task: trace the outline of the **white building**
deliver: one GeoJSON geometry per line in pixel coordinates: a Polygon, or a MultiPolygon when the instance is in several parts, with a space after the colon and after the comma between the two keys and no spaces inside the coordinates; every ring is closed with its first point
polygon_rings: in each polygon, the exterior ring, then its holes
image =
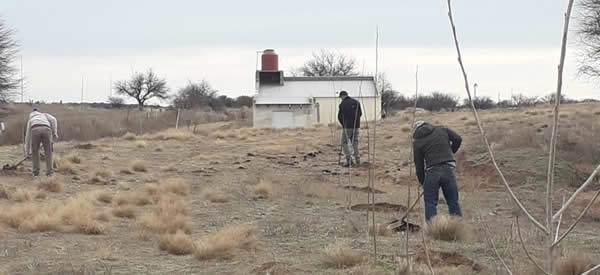
{"type": "Polygon", "coordinates": [[[263,53],[262,62],[262,70],[256,72],[257,93],[254,98],[253,115],[253,124],[255,128],[286,128],[309,127],[316,123],[323,124],[337,123],[337,112],[341,100],[338,96],[339,92],[343,90],[348,92],[349,96],[358,100],[361,104],[363,114],[362,120],[368,120],[381,119],[381,99],[377,92],[374,77],[370,76],[309,77],[284,77],[283,72],[278,70],[277,55],[271,50],[267,50],[263,53]]]}

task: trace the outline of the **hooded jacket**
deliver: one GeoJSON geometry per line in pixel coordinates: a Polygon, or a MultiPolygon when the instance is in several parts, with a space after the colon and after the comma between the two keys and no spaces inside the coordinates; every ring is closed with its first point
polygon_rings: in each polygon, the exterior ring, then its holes
{"type": "Polygon", "coordinates": [[[417,177],[420,183],[423,184],[425,175],[425,169],[440,164],[453,161],[456,161],[455,154],[459,149],[462,142],[462,139],[460,135],[448,128],[439,126],[434,126],[428,123],[425,123],[416,129],[413,135],[413,145],[414,159],[417,177]]]}
{"type": "Polygon", "coordinates": [[[360,128],[360,122],[362,114],[360,103],[356,100],[348,96],[346,96],[339,105],[338,120],[344,129],[345,128],[356,129],[360,128]]]}
{"type": "Polygon", "coordinates": [[[25,156],[31,155],[31,144],[32,146],[31,137],[31,127],[35,125],[43,125],[48,126],[51,130],[54,138],[58,138],[58,131],[57,127],[58,127],[57,121],[55,117],[49,114],[35,111],[31,113],[30,112],[29,116],[25,131],[25,135],[24,150],[25,156]]]}

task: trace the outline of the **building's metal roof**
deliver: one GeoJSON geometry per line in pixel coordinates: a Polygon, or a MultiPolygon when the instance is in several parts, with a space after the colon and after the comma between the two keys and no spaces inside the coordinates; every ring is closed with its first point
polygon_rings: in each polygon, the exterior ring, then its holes
{"type": "Polygon", "coordinates": [[[300,77],[284,77],[284,81],[374,81],[374,77],[370,76],[309,76],[307,77],[304,76],[300,77]]]}

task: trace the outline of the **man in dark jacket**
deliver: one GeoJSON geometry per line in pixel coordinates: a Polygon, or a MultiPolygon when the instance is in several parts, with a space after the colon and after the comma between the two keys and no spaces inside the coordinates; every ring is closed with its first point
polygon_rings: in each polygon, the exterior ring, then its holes
{"type": "Polygon", "coordinates": [[[339,96],[342,100],[339,106],[338,120],[342,127],[342,131],[341,144],[346,160],[344,167],[351,167],[353,164],[360,165],[359,142],[360,122],[362,114],[360,103],[356,100],[348,96],[347,91],[340,91],[339,96]],[[351,142],[353,150],[353,154],[350,153],[349,142],[351,142]],[[352,155],[354,156],[354,163],[352,160],[352,155]]]}
{"type": "Polygon", "coordinates": [[[441,187],[448,206],[450,215],[458,216],[462,216],[461,209],[459,203],[459,197],[455,173],[456,163],[455,153],[459,150],[462,140],[461,136],[452,130],[445,127],[435,126],[423,121],[416,121],[413,127],[413,139],[414,159],[416,172],[419,182],[424,187],[425,212],[425,216],[428,223],[437,213],[437,207],[439,195],[439,188],[441,187]]]}

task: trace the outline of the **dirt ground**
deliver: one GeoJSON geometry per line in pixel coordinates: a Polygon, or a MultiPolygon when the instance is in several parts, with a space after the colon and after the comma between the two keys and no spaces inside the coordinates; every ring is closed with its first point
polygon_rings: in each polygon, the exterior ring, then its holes
{"type": "MultiPolygon", "coordinates": [[[[234,256],[224,259],[198,260],[193,254],[178,256],[159,249],[159,234],[141,239],[138,217],[151,210],[149,205],[137,205],[133,218],[112,216],[101,223],[101,235],[61,231],[28,232],[0,222],[0,273],[13,274],[349,274],[393,274],[404,259],[406,232],[377,237],[376,265],[365,264],[344,269],[326,266],[322,260],[329,245],[344,243],[372,259],[374,250],[373,237],[367,233],[372,218],[360,204],[368,203],[369,164],[350,169],[338,166],[339,134],[333,127],[323,126],[307,129],[285,130],[236,128],[232,123],[206,124],[196,135],[187,134],[171,138],[146,136],[96,140],[87,145],[77,142],[58,142],[54,150],[59,157],[76,154],[81,163],[74,163],[72,171],[61,171],[54,177],[65,187],[59,192],[42,191],[46,195],[27,200],[44,206],[56,202],[60,203],[80,194],[105,191],[116,196],[178,177],[190,186],[184,203],[191,223],[190,235],[195,240],[232,225],[249,224],[256,228],[259,244],[255,248],[236,251],[234,256]],[[227,195],[226,202],[212,202],[203,195],[211,188],[227,195]],[[133,164],[140,161],[146,164],[147,171],[134,171],[133,164]],[[259,182],[267,182],[268,188],[263,192],[256,192],[259,182]]],[[[489,226],[496,246],[517,274],[534,274],[520,247],[514,224],[517,212],[486,158],[477,129],[470,112],[434,113],[419,112],[418,118],[451,127],[463,136],[464,142],[458,157],[457,171],[465,225],[471,229],[469,240],[457,242],[426,240],[436,267],[451,267],[455,274],[503,274],[481,226],[482,222],[489,226]]],[[[543,214],[545,168],[536,166],[544,156],[544,143],[550,123],[550,107],[544,106],[531,109],[484,111],[482,117],[494,148],[499,152],[500,163],[516,191],[535,216],[541,218],[543,214]],[[531,145],[532,139],[542,141],[541,145],[531,145]]],[[[419,187],[410,168],[410,114],[400,113],[376,124],[376,139],[372,127],[361,132],[362,161],[374,163],[375,202],[401,205],[383,205],[375,215],[376,224],[386,224],[402,216],[406,207],[409,186],[413,201],[419,187]],[[375,159],[368,158],[369,146],[375,145],[375,159]]],[[[586,253],[593,259],[600,259],[600,248],[597,228],[600,224],[600,203],[595,203],[589,217],[585,218],[559,249],[563,253],[574,250],[586,253]]],[[[580,150],[577,143],[571,149],[560,149],[556,204],[588,175],[591,162],[568,160],[573,150],[580,150]]],[[[586,123],[600,119],[600,105],[569,105],[563,107],[565,129],[575,132],[586,123]]],[[[0,182],[7,188],[28,188],[35,191],[38,183],[30,177],[31,162],[27,162],[23,169],[0,175],[0,182]]],[[[541,234],[523,217],[521,223],[523,237],[531,252],[541,258],[541,234]]],[[[424,261],[421,233],[409,233],[409,253],[415,262],[424,261]]],[[[17,163],[22,156],[22,147],[4,145],[0,150],[0,163],[17,163]]],[[[96,213],[108,213],[119,206],[113,203],[91,202],[96,213]]],[[[24,202],[0,197],[0,212],[24,202]]],[[[422,208],[418,207],[409,217],[410,222],[422,225],[422,208]]],[[[565,215],[563,229],[574,220],[574,215],[565,215]]],[[[440,199],[439,214],[447,213],[444,200],[440,199]]]]}

